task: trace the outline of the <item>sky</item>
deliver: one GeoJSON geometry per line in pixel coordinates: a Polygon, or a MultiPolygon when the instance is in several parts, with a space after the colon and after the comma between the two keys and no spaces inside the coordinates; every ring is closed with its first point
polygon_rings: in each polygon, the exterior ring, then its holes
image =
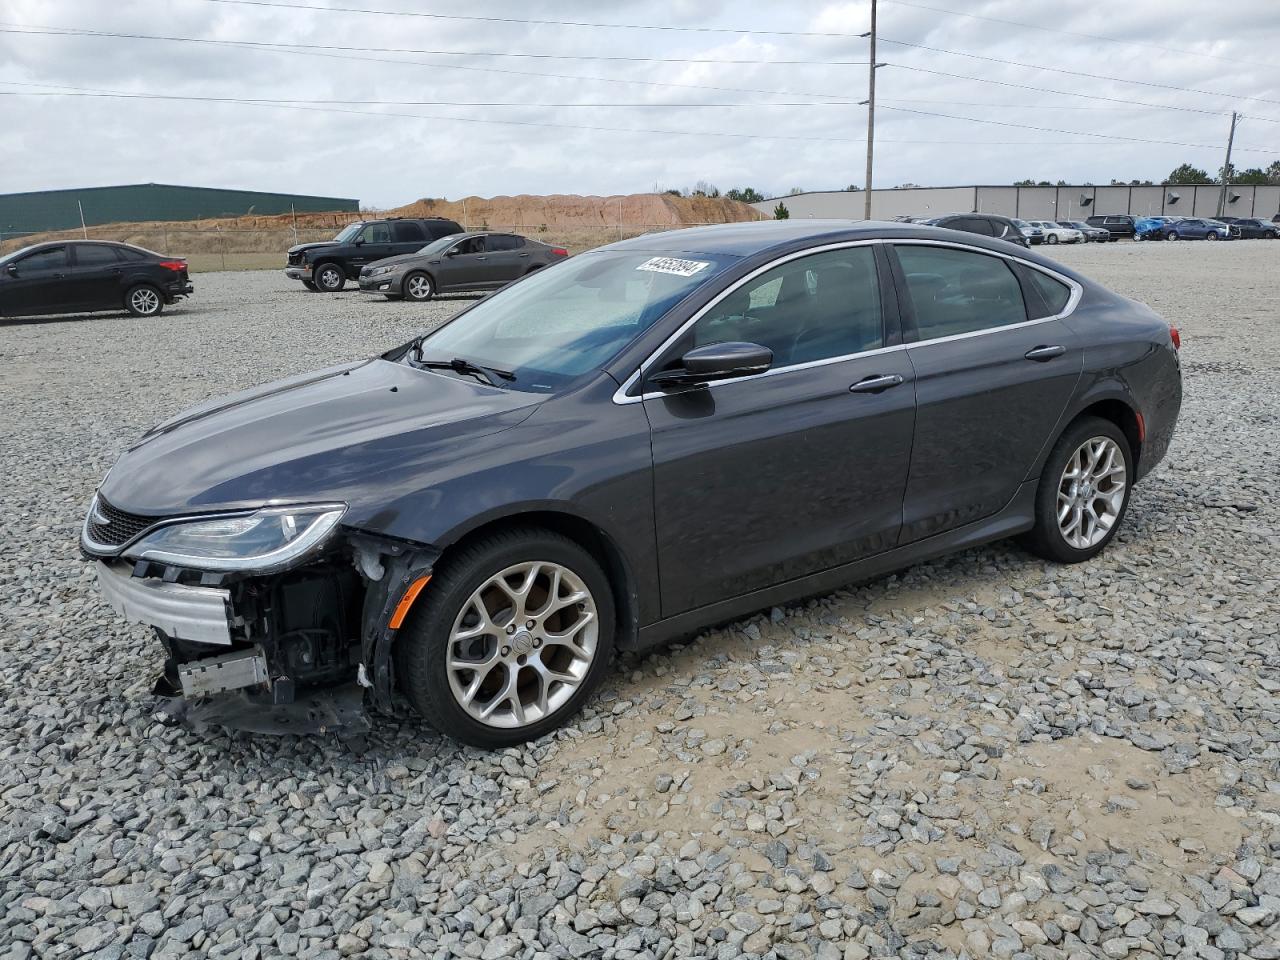
{"type": "MultiPolygon", "coordinates": [[[[864,182],[868,43],[870,0],[732,0],[490,0],[482,4],[412,0],[3,0],[0,11],[0,192],[149,181],[352,197],[374,210],[429,197],[567,193],[606,195],[713,184],[721,189],[751,186],[768,197],[800,189],[837,189],[864,182]],[[512,22],[503,18],[625,24],[651,29],[512,22]],[[67,30],[188,38],[160,40],[67,34],[67,30]],[[89,92],[135,94],[133,98],[65,95],[89,92]]],[[[1240,169],[1280,161],[1280,2],[1245,0],[1223,6],[1188,0],[879,0],[875,186],[1008,183],[1021,179],[1098,183],[1162,178],[1183,161],[1213,171],[1221,166],[1231,111],[1241,111],[1233,160],[1240,169]]]]}

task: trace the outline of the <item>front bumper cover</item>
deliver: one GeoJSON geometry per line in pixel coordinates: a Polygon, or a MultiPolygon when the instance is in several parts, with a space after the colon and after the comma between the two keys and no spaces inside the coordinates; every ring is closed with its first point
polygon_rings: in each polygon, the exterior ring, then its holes
{"type": "Polygon", "coordinates": [[[105,599],[124,619],[154,626],[168,636],[187,641],[231,647],[231,599],[229,590],[165,582],[161,579],[134,577],[130,566],[120,564],[112,565],[98,560],[96,564],[99,587],[105,599]]]}

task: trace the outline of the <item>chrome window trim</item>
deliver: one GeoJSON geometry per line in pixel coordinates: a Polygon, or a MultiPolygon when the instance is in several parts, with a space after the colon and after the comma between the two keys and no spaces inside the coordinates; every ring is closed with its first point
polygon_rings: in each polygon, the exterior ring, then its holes
{"type": "Polygon", "coordinates": [[[1071,292],[1067,303],[1060,313],[1023,322],[942,337],[916,341],[770,369],[758,374],[707,383],[706,388],[751,381],[784,373],[814,368],[858,358],[890,353],[1028,327],[1062,319],[1073,313],[1083,296],[1083,288],[1077,281],[1050,268],[1029,261],[1015,254],[988,250],[957,241],[907,238],[873,238],[827,244],[792,253],[761,266],[727,288],[701,308],[651,353],[613,394],[612,401],[619,406],[672,395],[664,390],[630,396],[628,392],[660,356],[694,324],[725,298],[762,274],[793,260],[814,254],[866,245],[918,245],[950,247],[964,251],[1002,258],[1041,272],[1068,286],[1071,292]]]}

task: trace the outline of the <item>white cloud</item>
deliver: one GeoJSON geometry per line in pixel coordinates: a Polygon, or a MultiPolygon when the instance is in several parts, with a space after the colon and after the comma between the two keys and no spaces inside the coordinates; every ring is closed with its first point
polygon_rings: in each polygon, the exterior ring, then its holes
{"type": "MultiPolygon", "coordinates": [[[[6,156],[6,190],[38,189],[147,180],[353,196],[382,207],[424,196],[551,192],[610,193],[710,182],[776,191],[841,187],[863,179],[865,65],[670,64],[318,51],[305,55],[198,43],[0,34],[0,80],[211,97],[431,101],[434,105],[318,110],[164,101],[1,96],[0,155],[6,156]],[[681,136],[420,119],[427,116],[690,132],[681,136]],[[513,71],[784,92],[779,96],[496,72],[513,71]],[[856,101],[844,105],[768,106],[771,100],[813,100],[816,94],[856,101]],[[528,103],[652,103],[649,107],[558,108],[528,103]],[[526,106],[448,107],[448,101],[512,101],[526,106]],[[681,106],[707,102],[754,104],[738,110],[681,106]],[[779,137],[846,138],[851,142],[788,141],[779,137]],[[754,134],[746,138],[708,136],[713,131],[754,134]]],[[[1247,114],[1237,136],[1238,166],[1265,165],[1280,156],[1248,151],[1280,144],[1280,106],[1280,71],[1264,68],[1280,38],[1280,11],[1268,0],[1211,10],[1189,0],[1152,0],[1064,5],[1054,0],[917,0],[931,6],[1214,55],[1214,59],[950,15],[882,0],[878,78],[877,185],[1005,182],[1025,177],[1074,181],[1161,177],[1183,160],[1216,169],[1231,109],[1247,114]],[[1210,149],[1122,142],[919,115],[901,108],[1077,131],[1210,145],[1210,149]],[[890,39],[1085,73],[1075,76],[921,50],[890,39]],[[1107,80],[1100,75],[1228,94],[1219,96],[1107,80]],[[1110,103],[1020,88],[1043,87],[1116,99],[1110,103]],[[1003,86],[912,71],[915,67],[1022,86],[1003,86]],[[1133,101],[1196,108],[1205,114],[1134,106],[1133,101]]],[[[866,60],[867,43],[859,38],[595,29],[297,11],[190,0],[142,0],[109,6],[93,0],[8,0],[5,22],[229,40],[493,52],[739,59],[866,60]]],[[[508,2],[468,7],[481,15],[843,33],[865,31],[869,0],[806,5],[758,2],[592,3],[581,0],[508,2]]],[[[419,9],[401,0],[369,0],[370,7],[419,9]]]]}

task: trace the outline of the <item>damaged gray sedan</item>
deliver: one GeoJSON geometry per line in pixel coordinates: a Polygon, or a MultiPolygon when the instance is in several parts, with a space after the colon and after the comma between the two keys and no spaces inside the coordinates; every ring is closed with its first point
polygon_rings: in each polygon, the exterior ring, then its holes
{"type": "Polygon", "coordinates": [[[262,707],[268,716],[334,689],[388,711],[402,698],[439,730],[471,744],[496,748],[541,736],[572,717],[599,683],[615,649],[639,650],[760,609],[1002,537],[1020,535],[1037,555],[1066,564],[1094,558],[1119,532],[1135,485],[1166,455],[1182,399],[1177,332],[1151,311],[1033,253],[994,239],[921,225],[780,220],[677,231],[623,241],[537,271],[472,306],[438,329],[385,353],[209,402],[156,427],[121,457],[96,492],[80,537],[107,599],[127,618],[154,626],[167,656],[158,689],[222,714],[262,707]]]}

